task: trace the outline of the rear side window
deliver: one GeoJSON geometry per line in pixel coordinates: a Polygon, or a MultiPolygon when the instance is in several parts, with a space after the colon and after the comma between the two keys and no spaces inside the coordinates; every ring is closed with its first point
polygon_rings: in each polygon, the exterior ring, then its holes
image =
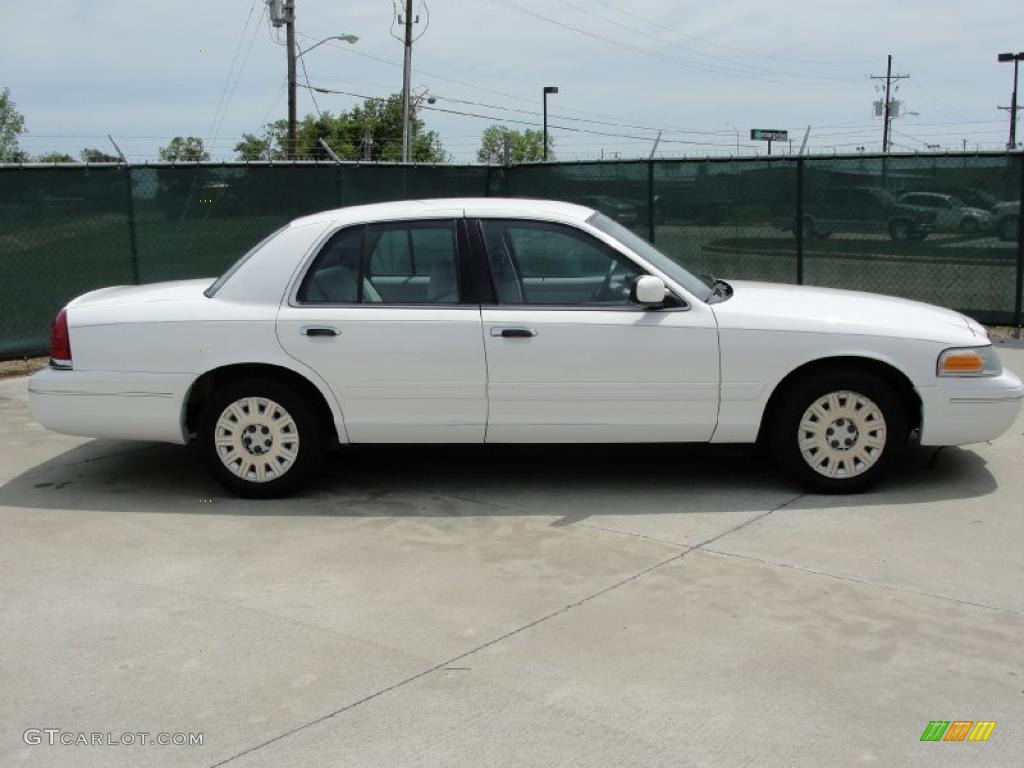
{"type": "Polygon", "coordinates": [[[454,304],[460,302],[455,221],[437,220],[359,226],[338,231],[322,248],[302,281],[297,296],[298,302],[308,304],[454,304]]]}

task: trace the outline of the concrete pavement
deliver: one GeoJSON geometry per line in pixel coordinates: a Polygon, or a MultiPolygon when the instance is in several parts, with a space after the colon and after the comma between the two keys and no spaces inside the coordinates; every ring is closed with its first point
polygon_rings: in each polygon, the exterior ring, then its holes
{"type": "MultiPolygon", "coordinates": [[[[301,498],[268,502],[235,500],[208,480],[190,449],[55,436],[29,420],[24,378],[0,383],[0,763],[5,766],[478,766],[1018,765],[1024,750],[1024,420],[994,444],[935,452],[913,448],[896,475],[871,495],[836,498],[805,495],[754,454],[658,447],[359,448],[339,453],[318,485],[301,498]],[[25,744],[22,733],[31,727],[72,733],[203,732],[202,746],[25,744]],[[921,743],[920,736],[930,720],[994,720],[999,723],[986,743],[921,743]]],[[[1005,365],[1024,372],[1024,350],[1000,349],[1005,365]]]]}

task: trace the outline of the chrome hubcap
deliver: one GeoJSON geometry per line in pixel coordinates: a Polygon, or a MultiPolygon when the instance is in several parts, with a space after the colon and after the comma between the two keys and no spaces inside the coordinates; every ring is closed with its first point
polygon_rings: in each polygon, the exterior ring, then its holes
{"type": "Polygon", "coordinates": [[[869,398],[859,393],[843,390],[824,395],[811,404],[803,414],[798,430],[798,440],[800,451],[807,464],[820,474],[830,478],[848,478],[862,474],[872,467],[882,455],[886,439],[886,424],[881,409],[869,398]]]}
{"type": "Polygon", "coordinates": [[[250,482],[265,483],[281,477],[292,467],[298,456],[299,436],[294,420],[282,406],[270,399],[261,397],[248,397],[237,400],[226,407],[220,416],[215,427],[214,441],[218,457],[233,474],[250,482]]]}

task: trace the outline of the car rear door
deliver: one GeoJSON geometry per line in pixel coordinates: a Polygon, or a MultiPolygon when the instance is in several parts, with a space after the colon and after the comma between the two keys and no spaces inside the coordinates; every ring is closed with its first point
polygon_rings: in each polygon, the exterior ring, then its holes
{"type": "Polygon", "coordinates": [[[479,302],[475,299],[473,281],[466,278],[466,231],[461,209],[421,218],[348,227],[329,234],[303,273],[297,278],[281,308],[277,323],[279,340],[288,353],[313,368],[329,382],[339,401],[351,442],[483,442],[486,419],[486,379],[479,302]]]}
{"type": "Polygon", "coordinates": [[[719,389],[718,331],[711,308],[694,303],[667,310],[650,311],[629,303],[629,286],[645,270],[603,239],[570,224],[521,219],[471,218],[469,225],[477,228],[477,242],[490,268],[496,300],[481,307],[487,361],[489,410],[487,442],[698,442],[710,440],[717,421],[719,389]]]}

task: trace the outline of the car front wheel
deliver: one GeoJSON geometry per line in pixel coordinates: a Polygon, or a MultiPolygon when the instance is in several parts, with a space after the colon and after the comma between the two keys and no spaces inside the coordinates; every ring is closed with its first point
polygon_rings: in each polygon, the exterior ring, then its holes
{"type": "Polygon", "coordinates": [[[877,483],[892,467],[907,439],[907,423],[902,404],[892,388],[882,379],[868,372],[835,369],[807,377],[785,395],[776,412],[771,434],[773,452],[781,467],[812,492],[833,494],[862,492],[877,483]]]}
{"type": "Polygon", "coordinates": [[[214,477],[228,489],[240,495],[253,498],[274,498],[292,493],[308,481],[320,466],[324,451],[323,430],[304,401],[288,387],[275,381],[253,379],[232,383],[216,391],[203,410],[198,435],[206,462],[214,477]]]}

